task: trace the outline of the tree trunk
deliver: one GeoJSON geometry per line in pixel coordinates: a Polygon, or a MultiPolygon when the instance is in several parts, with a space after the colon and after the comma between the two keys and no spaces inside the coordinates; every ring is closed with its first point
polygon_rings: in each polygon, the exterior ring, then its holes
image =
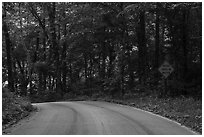
{"type": "Polygon", "coordinates": [[[188,36],[187,32],[188,34],[187,29],[187,22],[186,24],[187,16],[187,12],[185,9],[183,12],[183,26],[182,24],[183,28],[183,39],[182,37],[183,43],[182,42],[183,52],[184,61],[183,70],[183,76],[185,80],[185,77],[188,71],[188,66],[187,61],[188,63],[188,56],[187,58],[188,53],[187,46],[187,34],[188,36]]]}
{"type": "Polygon", "coordinates": [[[145,84],[146,71],[147,59],[146,60],[147,56],[147,52],[145,38],[145,12],[143,11],[141,11],[139,17],[140,21],[139,19],[139,24],[138,39],[138,49],[139,61],[138,66],[139,64],[138,69],[139,67],[138,73],[139,71],[139,80],[140,84],[145,84]]]}
{"type": "Polygon", "coordinates": [[[6,18],[6,13],[4,13],[2,22],[3,24],[2,23],[2,28],[5,39],[6,48],[7,60],[8,77],[8,88],[9,88],[11,92],[15,92],[14,83],[13,79],[14,79],[13,75],[12,64],[11,51],[12,45],[9,34],[8,30],[9,31],[6,23],[4,19],[5,16],[6,18]]]}
{"type": "Polygon", "coordinates": [[[121,87],[120,88],[121,92],[121,96],[124,97],[125,92],[124,87],[124,65],[122,64],[120,69],[121,81],[121,86],[120,84],[121,87]]]}
{"type": "MultiPolygon", "coordinates": [[[[120,85],[120,89],[122,98],[123,98],[125,93],[124,86],[124,72],[125,66],[123,62],[124,62],[124,53],[126,52],[124,52],[126,45],[125,40],[126,36],[125,38],[126,34],[125,35],[126,31],[126,24],[124,16],[121,18],[123,18],[122,25],[122,31],[121,35],[122,33],[121,40],[122,40],[121,43],[121,55],[122,53],[121,57],[120,72],[120,83],[121,81],[120,85]]],[[[123,11],[124,9],[124,3],[121,2],[120,5],[120,10],[123,11]]]]}
{"type": "Polygon", "coordinates": [[[38,74],[38,81],[39,79],[38,84],[38,90],[41,92],[43,92],[43,75],[40,71],[38,74]]]}
{"type": "MultiPolygon", "coordinates": [[[[46,58],[46,34],[44,32],[43,41],[43,51],[44,49],[43,54],[44,54],[43,57],[45,62],[46,58]]],[[[43,21],[44,27],[43,25],[43,30],[45,30],[45,19],[44,17],[43,21]]]]}
{"type": "MultiPolygon", "coordinates": [[[[67,65],[66,67],[67,64],[65,60],[66,56],[66,45],[67,47],[66,43],[63,43],[62,57],[61,61],[62,59],[63,64],[62,79],[63,90],[66,91],[66,87],[67,87],[66,83],[67,69],[67,65]]],[[[65,37],[67,33],[66,32],[66,23],[63,27],[63,33],[64,37],[65,37]]],[[[62,9],[64,10],[63,15],[64,20],[66,16],[64,15],[66,15],[65,10],[66,9],[62,9]]]]}
{"type": "Polygon", "coordinates": [[[73,82],[72,69],[72,65],[70,60],[69,67],[69,72],[70,84],[71,89],[72,87],[73,82]]]}
{"type": "Polygon", "coordinates": [[[108,74],[108,78],[111,78],[112,74],[113,64],[112,66],[113,58],[113,48],[110,44],[109,47],[109,61],[108,74]]]}
{"type": "Polygon", "coordinates": [[[25,72],[25,67],[24,69],[23,65],[20,65],[24,63],[22,63],[18,60],[17,59],[17,63],[21,73],[20,82],[20,88],[21,92],[20,90],[20,95],[26,96],[27,94],[27,85],[29,82],[27,80],[25,72]]]}
{"type": "Polygon", "coordinates": [[[51,39],[52,47],[49,48],[52,48],[51,53],[52,51],[51,55],[53,54],[54,56],[53,57],[56,62],[55,64],[56,70],[56,92],[60,93],[62,96],[63,92],[61,89],[61,74],[59,66],[60,66],[59,59],[59,49],[58,45],[56,41],[56,33],[55,24],[55,20],[56,6],[54,1],[52,4],[51,2],[49,6],[48,7],[48,11],[49,19],[50,27],[51,39]]]}
{"type": "Polygon", "coordinates": [[[105,42],[103,42],[102,47],[102,64],[101,71],[101,75],[104,80],[105,77],[105,70],[106,66],[105,61],[106,57],[105,52],[105,42]]]}
{"type": "Polygon", "coordinates": [[[51,75],[49,75],[48,78],[48,82],[49,90],[52,90],[52,82],[51,75]]]}
{"type": "MultiPolygon", "coordinates": [[[[183,66],[183,82],[186,83],[186,77],[188,73],[188,56],[187,41],[188,34],[187,21],[186,23],[187,17],[187,12],[185,9],[183,12],[183,26],[182,30],[183,29],[182,44],[183,52],[183,56],[184,60],[182,61],[184,61],[183,66]]],[[[184,90],[183,94],[185,95],[187,94],[187,90],[185,86],[184,85],[184,90]]]]}
{"type": "Polygon", "coordinates": [[[159,34],[160,26],[160,22],[159,9],[159,5],[157,2],[156,9],[156,28],[155,43],[155,66],[154,64],[155,72],[155,85],[158,85],[159,75],[158,69],[159,65],[159,54],[160,40],[160,32],[159,34]]]}
{"type": "Polygon", "coordinates": [[[134,77],[133,68],[133,63],[131,59],[130,50],[133,48],[129,46],[128,49],[128,53],[127,51],[128,55],[127,54],[128,58],[128,67],[129,81],[128,80],[129,89],[133,89],[134,85],[133,86],[134,81],[134,77]]]}
{"type": "Polygon", "coordinates": [[[91,78],[93,73],[93,68],[94,70],[93,65],[93,58],[92,54],[89,54],[90,62],[89,77],[91,78]]]}
{"type": "Polygon", "coordinates": [[[67,84],[66,83],[67,71],[67,67],[65,62],[63,62],[63,66],[62,75],[62,80],[63,90],[66,91],[67,84]]]}
{"type": "Polygon", "coordinates": [[[101,60],[101,53],[99,53],[98,57],[99,55],[98,60],[98,74],[101,79],[101,62],[100,64],[101,60]]]}
{"type": "MultiPolygon", "coordinates": [[[[15,76],[13,80],[14,82],[14,88],[16,92],[18,89],[18,85],[17,81],[18,83],[18,78],[16,77],[15,76]]],[[[13,74],[14,76],[17,75],[17,68],[16,64],[17,66],[16,62],[13,62],[13,66],[14,70],[13,74]]]]}
{"type": "Polygon", "coordinates": [[[85,75],[84,79],[85,77],[85,84],[87,81],[88,75],[88,71],[87,66],[88,68],[87,56],[85,52],[84,57],[84,65],[85,75]]]}
{"type": "Polygon", "coordinates": [[[47,89],[47,85],[46,87],[47,83],[46,85],[47,74],[43,74],[43,91],[47,89]]]}

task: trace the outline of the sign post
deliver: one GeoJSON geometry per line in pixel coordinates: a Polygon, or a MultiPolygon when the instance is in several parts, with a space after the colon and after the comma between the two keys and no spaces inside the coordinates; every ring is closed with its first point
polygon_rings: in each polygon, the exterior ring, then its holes
{"type": "Polygon", "coordinates": [[[166,61],[164,61],[164,63],[160,66],[158,70],[160,71],[160,72],[164,77],[164,93],[167,93],[167,79],[170,74],[174,71],[173,67],[166,61]]]}

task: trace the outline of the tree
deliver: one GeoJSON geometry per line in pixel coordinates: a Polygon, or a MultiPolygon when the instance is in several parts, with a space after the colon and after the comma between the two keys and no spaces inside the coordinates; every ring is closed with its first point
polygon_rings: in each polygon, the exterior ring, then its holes
{"type": "Polygon", "coordinates": [[[158,80],[159,75],[157,69],[158,71],[159,65],[159,51],[160,47],[159,49],[160,45],[160,17],[159,13],[160,7],[159,9],[160,4],[158,2],[156,5],[156,21],[155,25],[156,23],[156,27],[155,34],[156,32],[155,37],[155,64],[154,68],[156,71],[155,79],[157,80],[155,80],[156,82],[157,85],[158,83],[159,78],[158,80]]]}
{"type": "Polygon", "coordinates": [[[10,39],[9,30],[5,19],[7,16],[7,9],[9,5],[6,4],[8,3],[4,3],[3,6],[3,14],[2,19],[3,17],[2,22],[3,22],[2,24],[2,28],[5,40],[6,48],[7,61],[8,79],[8,88],[11,90],[9,91],[15,92],[14,86],[13,75],[12,60],[11,54],[12,44],[10,39]]]}
{"type": "Polygon", "coordinates": [[[147,64],[147,52],[146,48],[145,33],[145,12],[143,11],[142,10],[139,14],[139,30],[137,34],[139,35],[137,35],[138,39],[138,43],[139,61],[138,63],[139,67],[138,65],[139,69],[139,80],[141,84],[145,84],[145,77],[147,69],[146,70],[147,64]]]}
{"type": "Polygon", "coordinates": [[[68,94],[83,95],[87,95],[91,96],[97,93],[108,95],[124,97],[127,94],[142,91],[147,92],[146,89],[152,89],[157,90],[162,87],[161,80],[161,76],[158,72],[158,68],[166,55],[169,54],[169,61],[174,68],[174,72],[170,75],[169,80],[170,81],[168,94],[190,94],[188,85],[192,85],[195,89],[195,83],[199,83],[200,78],[192,78],[195,72],[203,72],[197,67],[193,68],[192,66],[201,66],[202,59],[201,44],[201,33],[202,19],[201,13],[202,5],[198,3],[127,3],[113,2],[85,3],[53,3],[18,3],[15,2],[11,3],[5,3],[3,10],[6,16],[3,20],[3,31],[5,39],[3,39],[3,69],[4,75],[2,76],[15,86],[16,93],[23,95],[31,94],[36,97],[43,94],[47,99],[50,93],[54,93],[60,97],[68,94]],[[179,83],[181,88],[177,87],[175,83],[179,83]]]}

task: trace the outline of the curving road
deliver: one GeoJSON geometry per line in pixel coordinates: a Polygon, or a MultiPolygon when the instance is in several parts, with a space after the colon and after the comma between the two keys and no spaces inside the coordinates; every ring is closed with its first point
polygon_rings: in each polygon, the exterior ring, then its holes
{"type": "Polygon", "coordinates": [[[77,102],[64,102],[42,103],[35,104],[40,110],[37,112],[27,120],[23,120],[12,129],[10,134],[21,135],[27,134],[28,135],[66,135],[70,134],[87,135],[87,134],[102,135],[108,134],[109,135],[118,135],[116,134],[125,135],[136,135],[138,134],[143,135],[147,134],[151,135],[158,134],[173,135],[175,134],[190,135],[195,133],[186,128],[179,125],[174,122],[146,112],[131,107],[114,104],[105,102],[91,101],[81,101],[77,102]]]}

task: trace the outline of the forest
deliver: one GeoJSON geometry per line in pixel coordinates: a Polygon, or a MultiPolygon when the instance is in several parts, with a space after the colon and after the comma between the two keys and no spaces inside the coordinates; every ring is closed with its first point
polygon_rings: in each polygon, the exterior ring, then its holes
{"type": "Polygon", "coordinates": [[[124,97],[126,94],[139,93],[153,94],[160,96],[180,96],[178,95],[191,96],[197,98],[201,98],[202,75],[202,3],[128,3],[124,2],[78,3],[31,3],[3,3],[2,12],[2,30],[3,34],[2,45],[2,83],[7,86],[10,91],[22,96],[28,96],[32,98],[49,96],[49,98],[62,98],[65,96],[73,96],[103,94],[110,96],[124,97]],[[174,69],[173,73],[168,77],[167,86],[167,90],[163,91],[164,83],[162,74],[157,70],[166,58],[174,69]]]}
{"type": "Polygon", "coordinates": [[[132,105],[176,120],[199,132],[202,131],[202,44],[202,2],[196,2],[100,2],[34,2],[4,2],[2,5],[2,74],[3,108],[3,123],[7,123],[11,119],[19,115],[16,110],[10,109],[14,106],[14,97],[24,107],[18,111],[30,111],[30,104],[25,101],[37,102],[56,101],[80,98],[88,99],[93,98],[108,98],[118,103],[128,104],[128,102],[135,101],[132,105]],[[159,68],[167,60],[173,69],[167,78],[160,73],[159,68]],[[176,117],[181,114],[183,117],[176,117]],[[20,96],[23,100],[19,101],[20,96]]]}

